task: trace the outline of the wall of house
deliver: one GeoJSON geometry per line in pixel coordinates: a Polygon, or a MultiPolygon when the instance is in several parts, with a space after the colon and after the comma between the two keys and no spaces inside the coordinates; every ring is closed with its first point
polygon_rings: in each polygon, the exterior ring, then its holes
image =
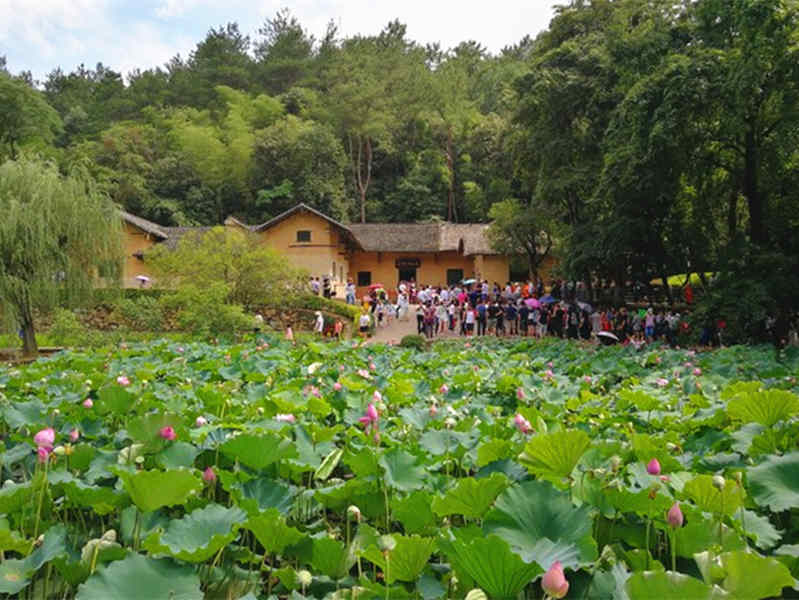
{"type": "MultiPolygon", "coordinates": [[[[398,258],[409,259],[416,258],[420,260],[420,265],[416,270],[416,284],[444,285],[447,283],[447,269],[459,269],[463,271],[463,278],[474,277],[474,262],[472,257],[466,257],[454,251],[448,252],[430,253],[420,252],[416,253],[406,252],[366,252],[356,251],[353,255],[350,262],[350,276],[357,285],[359,272],[371,272],[371,283],[381,283],[391,289],[396,288],[398,283],[399,271],[395,264],[398,258]]],[[[361,297],[368,288],[364,287],[358,287],[358,293],[361,297]]]]}
{"type": "Polygon", "coordinates": [[[510,266],[508,257],[499,255],[474,255],[475,277],[480,280],[487,280],[492,286],[494,282],[504,285],[508,281],[510,274],[510,266]]]}
{"type": "Polygon", "coordinates": [[[139,252],[145,252],[157,243],[159,239],[126,222],[124,225],[124,251],[125,255],[123,264],[122,285],[127,288],[140,287],[141,283],[135,277],[139,275],[144,275],[151,278],[153,277],[152,273],[145,261],[133,255],[139,252]]]}
{"type": "Polygon", "coordinates": [[[343,297],[343,292],[350,267],[343,234],[335,226],[311,213],[298,212],[266,230],[259,232],[264,243],[287,257],[294,266],[304,269],[312,276],[322,277],[326,275],[332,275],[337,297],[343,297]],[[298,242],[297,231],[310,231],[310,242],[298,242]]]}

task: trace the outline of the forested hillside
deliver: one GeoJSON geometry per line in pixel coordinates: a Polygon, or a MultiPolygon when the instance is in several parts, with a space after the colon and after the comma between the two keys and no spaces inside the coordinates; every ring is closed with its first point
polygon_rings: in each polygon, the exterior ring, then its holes
{"type": "Polygon", "coordinates": [[[64,170],[77,163],[86,164],[112,197],[129,211],[165,225],[213,224],[232,214],[250,223],[260,222],[301,201],[344,221],[412,221],[439,218],[462,222],[495,219],[504,225],[505,246],[523,248],[531,235],[549,234],[556,240],[564,274],[642,280],[682,271],[746,271],[761,280],[776,278],[763,297],[794,296],[797,267],[799,79],[797,8],[795,0],[575,0],[558,11],[548,30],[491,55],[473,40],[448,49],[413,42],[401,22],[392,22],[375,35],[342,38],[333,25],[317,40],[288,11],[279,12],[250,37],[232,23],[210,29],[188,57],[175,57],[162,68],[121,74],[102,64],[68,73],[56,69],[39,83],[8,68],[0,78],[0,153],[5,158],[30,150],[52,156],[64,170]]]}

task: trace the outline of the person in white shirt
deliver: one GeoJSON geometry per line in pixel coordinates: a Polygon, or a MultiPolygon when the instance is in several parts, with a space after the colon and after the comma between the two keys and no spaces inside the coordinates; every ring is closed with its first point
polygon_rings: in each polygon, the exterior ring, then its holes
{"type": "Polygon", "coordinates": [[[320,311],[315,311],[316,318],[314,328],[314,332],[321,335],[323,333],[324,323],[324,319],[320,311]]]}

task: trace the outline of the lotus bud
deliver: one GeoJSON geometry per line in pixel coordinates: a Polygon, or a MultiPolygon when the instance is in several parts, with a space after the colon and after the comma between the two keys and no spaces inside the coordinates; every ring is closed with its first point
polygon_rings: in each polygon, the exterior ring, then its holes
{"type": "Polygon", "coordinates": [[[59,416],[61,413],[59,409],[54,409],[53,411],[53,415],[55,416],[59,416]]]}
{"type": "Polygon", "coordinates": [[[85,408],[89,409],[93,407],[93,402],[91,398],[87,398],[83,401],[82,406],[85,408]]]}
{"type": "Polygon", "coordinates": [[[62,456],[64,455],[66,451],[64,446],[57,446],[51,451],[57,456],[62,456]]]}
{"type": "Polygon", "coordinates": [[[137,465],[141,465],[143,464],[145,460],[144,456],[140,456],[142,455],[135,457],[134,461],[137,465]]]}
{"type": "Polygon", "coordinates": [[[39,446],[37,450],[37,455],[39,463],[45,463],[47,460],[51,452],[49,448],[43,446],[39,446]]]}
{"type": "Polygon", "coordinates": [[[357,522],[360,522],[361,518],[361,512],[358,507],[354,505],[350,505],[347,509],[348,516],[357,522]]]}
{"type": "Polygon", "coordinates": [[[469,591],[465,597],[465,600],[488,600],[488,596],[480,589],[476,588],[469,591]]]}
{"type": "Polygon", "coordinates": [[[198,416],[195,421],[195,426],[197,427],[201,427],[206,425],[207,424],[207,420],[206,418],[202,416],[198,416]]]}
{"type": "Polygon", "coordinates": [[[396,546],[396,541],[394,537],[390,535],[382,535],[378,540],[378,546],[380,550],[384,553],[388,553],[394,550],[396,546]]]}
{"type": "Polygon", "coordinates": [[[208,483],[212,483],[216,481],[217,476],[213,468],[209,466],[204,471],[202,477],[204,482],[208,483]]]}
{"type": "Polygon", "coordinates": [[[297,574],[297,580],[304,589],[306,587],[312,584],[312,576],[310,572],[306,570],[300,570],[297,574]]]}
{"type": "Polygon", "coordinates": [[[569,587],[569,583],[566,579],[560,561],[555,561],[543,576],[541,585],[545,593],[554,599],[559,600],[567,595],[569,587]]]}
{"type": "Polygon", "coordinates": [[[453,428],[457,424],[456,420],[452,417],[447,417],[444,421],[444,423],[445,427],[449,429],[453,428]]]}
{"type": "Polygon", "coordinates": [[[714,487],[720,491],[724,489],[725,485],[725,481],[724,477],[719,475],[715,475],[712,479],[713,488],[714,487]]]}
{"type": "Polygon", "coordinates": [[[673,506],[669,510],[667,514],[667,521],[672,528],[677,529],[682,527],[684,521],[684,517],[679,505],[679,502],[675,502],[673,506]]]}
{"type": "Polygon", "coordinates": [[[439,393],[442,395],[446,395],[449,391],[449,389],[447,385],[446,384],[442,384],[439,389],[439,393]]]}
{"type": "Polygon", "coordinates": [[[69,437],[71,441],[71,442],[76,443],[80,436],[80,433],[78,429],[74,429],[69,433],[69,437]]]}
{"type": "Polygon", "coordinates": [[[659,475],[661,471],[661,466],[659,462],[656,458],[652,458],[647,465],[647,472],[651,475],[659,475]]]}
{"type": "Polygon", "coordinates": [[[169,441],[173,441],[177,438],[174,428],[171,426],[165,426],[159,430],[159,434],[162,439],[169,441]]]}
{"type": "Polygon", "coordinates": [[[264,413],[264,408],[262,407],[257,407],[257,412],[259,415],[263,415],[264,413]]]}
{"type": "Polygon", "coordinates": [[[333,384],[333,388],[335,392],[341,391],[342,387],[343,387],[341,383],[337,381],[333,384]]]}

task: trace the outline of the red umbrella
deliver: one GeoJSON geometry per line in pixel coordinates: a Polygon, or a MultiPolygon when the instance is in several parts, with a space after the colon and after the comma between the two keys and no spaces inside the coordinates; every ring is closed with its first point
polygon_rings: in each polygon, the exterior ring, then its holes
{"type": "Polygon", "coordinates": [[[384,285],[381,283],[375,283],[368,286],[369,291],[370,290],[371,290],[379,288],[384,288],[384,285]]]}

